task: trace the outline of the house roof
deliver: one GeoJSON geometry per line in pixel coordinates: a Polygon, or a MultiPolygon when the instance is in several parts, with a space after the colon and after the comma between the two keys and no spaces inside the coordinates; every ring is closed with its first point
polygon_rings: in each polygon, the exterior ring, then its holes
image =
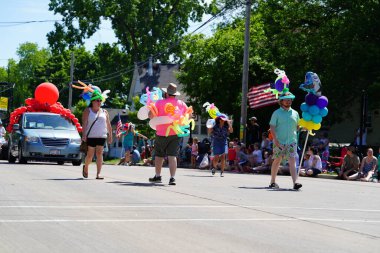
{"type": "MultiPolygon", "coordinates": [[[[138,72],[140,83],[141,93],[139,94],[146,93],[146,87],[149,87],[150,91],[154,87],[165,88],[171,83],[175,83],[177,86],[177,90],[182,94],[176,97],[186,102],[188,97],[184,94],[182,90],[182,86],[176,78],[176,75],[179,71],[179,64],[167,64],[155,63],[152,67],[153,71],[153,75],[149,77],[148,71],[149,65],[147,64],[140,68],[138,72]]],[[[136,80],[136,76],[137,72],[135,72],[131,86],[131,90],[135,90],[136,80]]]]}
{"type": "Polygon", "coordinates": [[[113,126],[117,125],[118,119],[119,121],[118,115],[119,113],[122,123],[126,123],[128,120],[128,110],[122,109],[105,108],[108,112],[110,119],[111,126],[113,126]]]}

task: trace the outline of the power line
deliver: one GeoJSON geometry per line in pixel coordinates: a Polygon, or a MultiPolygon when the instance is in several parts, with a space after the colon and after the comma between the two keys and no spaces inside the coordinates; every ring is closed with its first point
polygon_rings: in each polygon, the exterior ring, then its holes
{"type": "Polygon", "coordinates": [[[60,20],[32,20],[30,21],[0,21],[0,24],[21,24],[34,23],[38,23],[49,22],[62,21],[60,20]]]}
{"type": "MultiPolygon", "coordinates": [[[[89,80],[84,80],[84,82],[88,82],[99,83],[105,81],[111,80],[115,78],[119,77],[123,74],[130,73],[128,72],[134,71],[134,66],[131,66],[124,70],[120,70],[103,76],[92,78],[89,80]]],[[[206,24],[210,23],[211,22],[223,14],[234,11],[234,9],[227,9],[225,6],[221,11],[216,14],[203,23],[201,25],[191,32],[184,35],[191,35],[203,28],[204,29],[206,28],[206,24]]],[[[183,38],[169,46],[166,51],[171,49],[176,46],[179,45],[183,38]]],[[[156,54],[151,57],[156,58],[160,56],[166,52],[160,52],[156,54]]],[[[145,59],[147,60],[143,62],[138,65],[139,68],[149,62],[149,59],[145,59]]]]}
{"type": "Polygon", "coordinates": [[[57,22],[63,22],[60,20],[31,20],[29,21],[0,21],[0,27],[10,27],[23,25],[27,24],[36,23],[40,23],[57,22]]]}

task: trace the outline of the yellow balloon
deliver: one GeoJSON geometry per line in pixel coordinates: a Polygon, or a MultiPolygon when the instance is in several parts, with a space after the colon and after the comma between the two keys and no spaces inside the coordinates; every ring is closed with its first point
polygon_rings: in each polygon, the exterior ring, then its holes
{"type": "Polygon", "coordinates": [[[314,126],[313,129],[315,130],[319,130],[321,128],[321,124],[320,123],[316,124],[314,122],[314,126]]]}
{"type": "Polygon", "coordinates": [[[214,109],[210,109],[209,112],[210,117],[214,119],[218,116],[216,115],[218,111],[219,110],[214,109]]]}

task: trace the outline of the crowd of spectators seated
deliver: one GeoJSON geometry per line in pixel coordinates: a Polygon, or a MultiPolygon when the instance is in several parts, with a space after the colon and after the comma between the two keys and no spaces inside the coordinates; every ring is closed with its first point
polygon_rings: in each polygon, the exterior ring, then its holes
{"type": "MultiPolygon", "coordinates": [[[[375,157],[372,148],[368,148],[365,158],[362,156],[356,146],[352,145],[343,147],[339,150],[340,153],[335,156],[330,156],[328,133],[323,133],[319,138],[312,138],[308,144],[302,162],[298,162],[302,152],[299,148],[297,163],[300,176],[306,176],[315,177],[323,173],[337,173],[337,178],[344,180],[377,181],[380,168],[380,148],[378,158],[375,157]]],[[[230,140],[226,149],[227,165],[226,171],[241,173],[270,173],[272,161],[272,142],[270,133],[264,132],[260,143],[256,142],[248,146],[236,139],[230,140]]],[[[180,150],[178,158],[179,166],[203,169],[210,169],[212,158],[211,140],[207,137],[200,141],[191,138],[184,146],[180,145],[180,150]]],[[[140,164],[148,166],[154,166],[154,145],[150,145],[146,142],[134,147],[127,157],[122,158],[120,164],[125,164],[129,165],[140,164]]],[[[279,170],[279,174],[289,174],[289,170],[285,160],[279,170]]]]}

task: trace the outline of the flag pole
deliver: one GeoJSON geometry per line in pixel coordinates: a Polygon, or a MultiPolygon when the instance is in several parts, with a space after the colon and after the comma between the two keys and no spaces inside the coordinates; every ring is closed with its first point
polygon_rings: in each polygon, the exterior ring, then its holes
{"type": "Polygon", "coordinates": [[[299,176],[300,169],[302,165],[303,161],[304,154],[306,149],[308,139],[310,132],[308,129],[307,133],[303,149],[301,157],[298,168],[298,174],[299,176]]]}

